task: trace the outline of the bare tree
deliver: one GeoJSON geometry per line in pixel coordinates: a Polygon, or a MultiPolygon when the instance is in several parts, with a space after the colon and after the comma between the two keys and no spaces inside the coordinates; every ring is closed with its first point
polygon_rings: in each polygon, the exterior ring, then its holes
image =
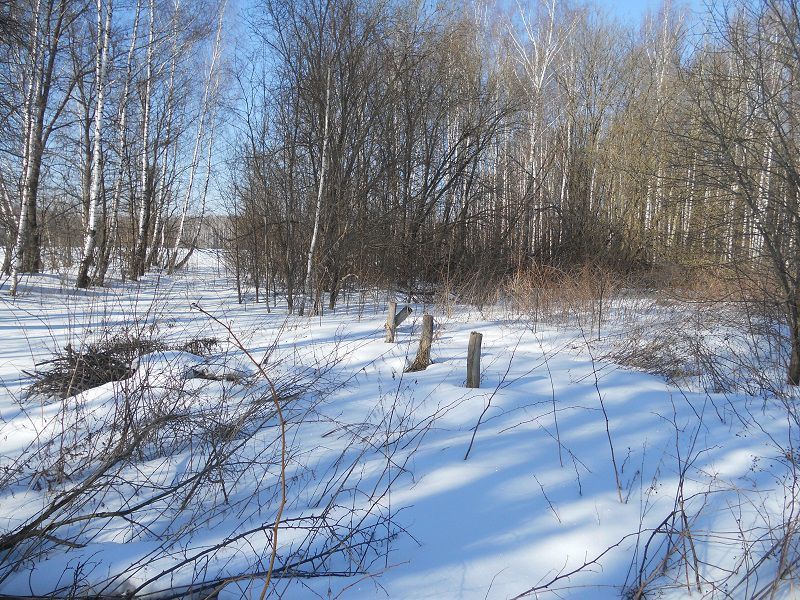
{"type": "Polygon", "coordinates": [[[31,9],[31,33],[23,49],[24,58],[20,63],[21,71],[20,75],[24,93],[22,113],[23,152],[21,170],[21,197],[16,240],[11,254],[12,270],[11,296],[16,294],[20,274],[24,272],[38,272],[41,268],[41,244],[37,217],[38,197],[43,157],[50,137],[69,99],[75,80],[60,81],[57,67],[63,53],[62,43],[70,26],[78,17],[80,13],[78,4],[69,0],[35,0],[31,9]]]}
{"type": "Polygon", "coordinates": [[[156,166],[151,164],[150,155],[150,128],[153,79],[153,68],[155,44],[155,0],[149,0],[149,20],[147,50],[147,55],[145,65],[145,78],[143,84],[144,89],[142,93],[143,112],[141,129],[142,139],[140,154],[140,199],[137,230],[133,253],[131,276],[135,279],[145,274],[149,231],[151,222],[155,190],[155,176],[156,166]]]}
{"type": "MultiPolygon", "coordinates": [[[[201,145],[203,139],[204,129],[211,110],[210,104],[213,100],[214,91],[219,86],[219,79],[217,71],[221,53],[221,35],[227,0],[220,3],[216,32],[208,74],[205,82],[193,152],[189,168],[188,182],[186,188],[177,231],[173,248],[168,261],[168,270],[171,274],[176,267],[176,260],[183,236],[184,229],[192,195],[195,177],[200,159],[201,145]]],[[[209,154],[211,151],[211,138],[209,138],[209,154]]],[[[191,244],[189,254],[194,250],[191,244]]],[[[182,265],[184,261],[180,261],[182,265]]]]}
{"type": "Polygon", "coordinates": [[[692,108],[699,122],[698,128],[685,136],[697,157],[699,177],[712,192],[716,202],[710,207],[716,217],[714,229],[722,237],[723,257],[783,307],[789,331],[791,354],[787,369],[787,380],[793,385],[800,385],[800,240],[797,235],[800,218],[797,199],[800,180],[797,158],[800,152],[796,135],[799,104],[791,84],[800,76],[800,48],[796,42],[800,29],[797,4],[791,1],[769,0],[754,6],[742,3],[717,16],[717,25],[721,36],[712,40],[691,71],[692,108]]]}

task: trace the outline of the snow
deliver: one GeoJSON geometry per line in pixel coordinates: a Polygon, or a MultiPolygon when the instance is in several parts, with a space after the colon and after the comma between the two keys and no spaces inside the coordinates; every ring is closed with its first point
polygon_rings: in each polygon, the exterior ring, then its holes
{"type": "MultiPolygon", "coordinates": [[[[363,518],[355,540],[373,540],[373,550],[352,558],[335,551],[324,566],[333,572],[357,571],[348,576],[274,578],[269,589],[288,598],[509,598],[546,584],[561,597],[618,598],[636,582],[642,560],[644,578],[656,571],[666,552],[664,527],[653,533],[677,507],[684,507],[703,579],[722,581],[725,569],[735,570],[728,582],[733,597],[750,597],[758,587],[734,586],[760,556],[742,556],[742,544],[767,551],[783,513],[792,509],[792,459],[782,454],[794,435],[781,403],[736,393],[709,393],[616,365],[602,357],[604,344],[620,331],[611,316],[599,343],[575,325],[531,325],[502,306],[485,309],[415,305],[413,315],[398,328],[397,344],[383,343],[385,297],[366,306],[351,304],[319,317],[288,317],[284,308],[236,302],[236,294],[212,253],[198,252],[188,273],[76,293],[50,274],[21,281],[19,298],[0,300],[0,466],[8,483],[0,492],[0,527],[5,534],[51,502],[60,485],[76,484],[91,472],[90,466],[59,483],[38,444],[70,427],[105,437],[125,389],[146,388],[141,419],[179,406],[190,427],[149,442],[141,456],[116,474],[124,483],[79,507],[82,512],[132,505],[185,476],[214,455],[207,444],[219,429],[246,414],[254,426],[219,477],[185,501],[156,503],[136,514],[136,525],[113,519],[59,530],[59,536],[74,535],[81,548],[52,544],[27,556],[12,575],[0,566],[0,594],[45,594],[77,584],[82,593],[154,592],[168,588],[188,592],[193,582],[219,580],[219,600],[260,596],[271,552],[269,526],[276,517],[278,430],[260,368],[278,385],[303,382],[302,397],[287,405],[288,499],[279,538],[278,559],[333,547],[336,537],[363,518]],[[25,397],[34,364],[47,359],[55,348],[123,327],[175,341],[215,335],[224,347],[209,358],[178,351],[159,351],[140,357],[132,379],[109,383],[64,402],[25,397]],[[435,314],[433,363],[425,372],[402,373],[415,354],[423,312],[435,314]],[[482,388],[465,389],[466,347],[471,330],[483,333],[482,388]],[[331,527],[315,532],[288,524],[325,513],[331,527]],[[199,366],[223,381],[195,378],[199,366]],[[232,581],[250,573],[262,573],[251,580],[232,581]],[[253,364],[233,337],[259,362],[253,364]],[[74,421],[63,424],[64,406],[74,421]]],[[[680,571],[656,580],[667,597],[687,596],[687,574],[680,571]]],[[[766,582],[775,571],[776,561],[768,559],[758,568],[766,582]]],[[[698,596],[716,591],[704,580],[698,596]]],[[[684,549],[687,537],[675,535],[674,542],[684,549]]],[[[688,590],[695,590],[694,572],[689,571],[688,590]]]]}

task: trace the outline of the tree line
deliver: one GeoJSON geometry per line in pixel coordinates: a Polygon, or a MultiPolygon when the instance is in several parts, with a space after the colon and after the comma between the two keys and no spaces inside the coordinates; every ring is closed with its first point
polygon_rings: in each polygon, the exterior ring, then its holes
{"type": "Polygon", "coordinates": [[[16,293],[20,275],[67,263],[76,267],[76,286],[102,285],[112,262],[117,262],[125,275],[135,280],[153,266],[176,268],[176,249],[197,235],[184,227],[190,215],[199,211],[211,171],[207,159],[213,141],[221,79],[221,29],[225,3],[181,0],[4,0],[0,6],[2,43],[0,49],[0,214],[4,252],[2,271],[10,277],[11,295],[16,293]],[[53,253],[47,265],[43,252],[53,253]]]}
{"type": "Polygon", "coordinates": [[[227,212],[222,237],[238,280],[285,298],[291,312],[315,312],[337,304],[345,286],[377,285],[414,295],[431,287],[470,281],[484,290],[510,276],[545,266],[564,271],[590,264],[623,274],[665,266],[721,265],[738,269],[783,308],[792,336],[791,381],[800,383],[800,224],[798,220],[798,117],[800,54],[800,9],[796,0],[741,0],[711,3],[705,14],[695,15],[668,0],[634,26],[615,21],[590,4],[536,0],[511,5],[484,1],[427,3],[413,0],[254,0],[232,8],[223,0],[1,0],[0,5],[0,211],[5,251],[2,268],[14,293],[20,274],[42,270],[45,259],[74,263],[77,286],[102,285],[111,265],[134,280],[153,268],[179,269],[197,244],[211,184],[218,190],[215,212],[227,212]],[[236,19],[237,43],[225,31],[236,19]]]}

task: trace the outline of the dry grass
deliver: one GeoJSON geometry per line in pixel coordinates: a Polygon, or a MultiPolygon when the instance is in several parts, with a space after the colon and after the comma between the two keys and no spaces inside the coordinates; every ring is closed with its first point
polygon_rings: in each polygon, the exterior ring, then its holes
{"type": "Polygon", "coordinates": [[[576,325],[597,331],[608,314],[614,299],[623,285],[613,273],[595,266],[588,265],[569,272],[549,267],[539,267],[525,271],[518,272],[504,282],[501,293],[503,302],[512,315],[527,319],[535,331],[539,323],[553,325],[576,325]]]}

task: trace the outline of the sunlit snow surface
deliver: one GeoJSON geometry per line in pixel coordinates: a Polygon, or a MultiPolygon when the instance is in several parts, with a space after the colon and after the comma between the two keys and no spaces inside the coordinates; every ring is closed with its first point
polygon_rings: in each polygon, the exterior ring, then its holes
{"type": "MultiPolygon", "coordinates": [[[[782,404],[740,395],[704,393],[600,360],[606,336],[615,332],[611,314],[601,339],[576,327],[533,326],[507,309],[413,305],[414,313],[399,329],[396,345],[383,343],[386,295],[358,295],[320,317],[288,317],[279,302],[268,314],[263,303],[236,303],[236,292],[213,253],[198,253],[189,272],[171,277],[150,275],[137,284],[117,282],[108,288],[75,293],[59,276],[41,275],[23,281],[19,299],[0,299],[0,452],[4,466],[54,432],[62,402],[24,398],[29,373],[55,349],[103,331],[146,322],[167,338],[219,337],[227,366],[215,368],[221,373],[234,369],[258,385],[259,372],[222,326],[191,305],[195,304],[229,326],[253,357],[270,356],[264,369],[318,377],[312,395],[290,410],[289,440],[293,458],[285,519],[314,513],[342,454],[353,460],[364,493],[347,493],[351,507],[366,508],[368,493],[392,480],[373,510],[384,518],[390,541],[378,543],[362,572],[347,576],[272,580],[270,592],[288,598],[509,598],[546,584],[560,597],[618,598],[656,571],[667,550],[665,521],[685,534],[672,536],[681,554],[689,532],[700,572],[700,592],[694,571],[669,572],[652,582],[671,597],[724,595],[709,582],[724,580],[726,568],[738,568],[726,580],[733,597],[749,597],[774,575],[777,561],[768,558],[757,569],[762,581],[739,581],[780,535],[770,531],[793,509],[788,449],[793,441],[782,404]],[[432,310],[436,326],[431,365],[425,372],[402,373],[416,352],[421,315],[432,310]],[[483,332],[482,388],[464,388],[467,343],[471,331],[483,332]],[[669,518],[681,497],[688,522],[669,518]],[[748,560],[742,561],[742,549],[760,538],[748,560]],[[617,486],[611,452],[613,446],[621,490],[617,486]],[[466,460],[475,426],[488,404],[466,460]],[[369,431],[371,444],[358,443],[369,431]]],[[[274,520],[276,507],[261,494],[278,481],[273,469],[268,480],[228,472],[237,509],[218,513],[163,552],[163,536],[185,526],[179,515],[162,524],[155,510],[146,531],[105,524],[78,533],[82,547],[55,546],[0,582],[0,594],[46,594],[79,579],[83,588],[119,593],[146,585],[140,593],[267,570],[270,555],[269,538],[263,532],[232,543],[160,579],[154,577],[200,548],[210,547],[234,533],[274,520]],[[247,506],[249,496],[259,499],[262,509],[247,506]]],[[[142,385],[161,398],[187,403],[186,412],[242,399],[237,383],[189,380],[193,393],[171,390],[168,383],[196,365],[193,355],[155,353],[142,358],[127,385],[142,385]]],[[[58,490],[33,478],[0,491],[0,529],[10,531],[40,510],[58,490]]],[[[177,445],[173,456],[143,456],[139,470],[166,482],[192,462],[191,450],[177,445]]],[[[103,417],[121,384],[108,384],[81,394],[82,424],[103,417]]],[[[264,579],[220,585],[219,598],[260,597],[264,579]]],[[[302,542],[302,532],[287,529],[279,534],[278,561],[302,542]]],[[[131,501],[148,494],[130,479],[109,503],[131,501]]],[[[252,439],[275,445],[274,421],[252,439]]],[[[354,568],[336,556],[324,567],[333,571],[354,568]]]]}

